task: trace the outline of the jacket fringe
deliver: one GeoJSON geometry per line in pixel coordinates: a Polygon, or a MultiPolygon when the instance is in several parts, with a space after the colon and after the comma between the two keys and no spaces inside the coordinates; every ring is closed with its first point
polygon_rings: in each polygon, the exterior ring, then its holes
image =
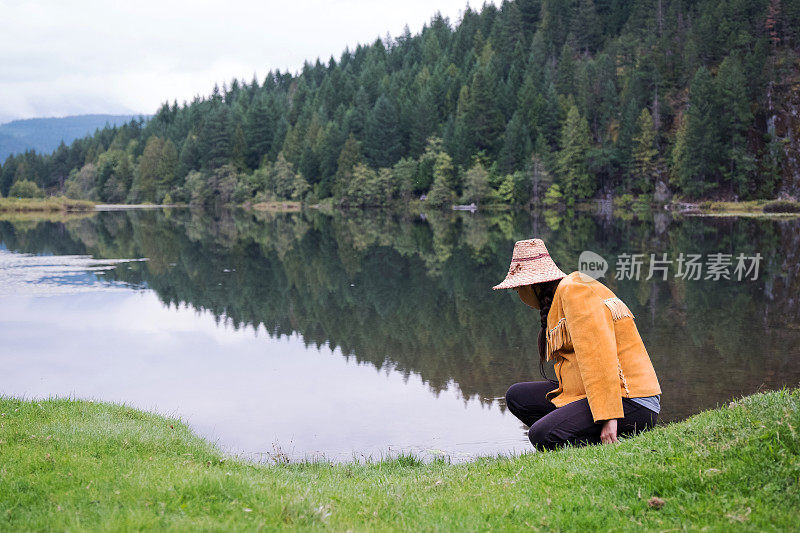
{"type": "Polygon", "coordinates": [[[604,299],[604,303],[611,311],[613,320],[616,321],[626,317],[635,318],[631,312],[624,302],[616,297],[604,299]]]}
{"type": "Polygon", "coordinates": [[[621,364],[618,359],[618,368],[619,376],[626,394],[626,397],[630,398],[630,393],[628,385],[622,369],[621,364]]]}
{"type": "Polygon", "coordinates": [[[566,344],[571,343],[571,339],[569,331],[567,328],[566,318],[561,318],[557,324],[546,333],[547,340],[546,359],[550,360],[555,352],[565,346],[566,344]]]}

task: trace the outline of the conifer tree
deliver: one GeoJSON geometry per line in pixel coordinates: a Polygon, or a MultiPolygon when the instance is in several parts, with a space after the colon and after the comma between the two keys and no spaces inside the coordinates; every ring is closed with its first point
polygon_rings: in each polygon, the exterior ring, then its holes
{"type": "Polygon", "coordinates": [[[579,201],[587,198],[593,194],[595,185],[594,181],[588,170],[588,155],[590,147],[590,138],[587,120],[580,116],[577,106],[573,104],[569,109],[561,134],[561,148],[557,157],[558,172],[560,188],[565,197],[568,204],[572,205],[575,201],[579,201]]]}
{"type": "Polygon", "coordinates": [[[356,165],[362,162],[361,146],[352,133],[345,142],[342,148],[337,161],[337,170],[334,179],[334,196],[341,197],[347,189],[347,184],[351,177],[353,169],[356,165]]]}
{"type": "Polygon", "coordinates": [[[399,129],[399,118],[396,107],[387,96],[382,95],[377,100],[367,121],[364,149],[367,160],[375,167],[383,168],[392,166],[400,157],[403,151],[402,138],[399,129]]]}
{"type": "Polygon", "coordinates": [[[753,116],[747,94],[747,83],[741,63],[736,55],[730,55],[721,64],[715,82],[721,112],[718,117],[720,142],[722,149],[722,171],[728,192],[740,196],[747,195],[749,182],[754,170],[753,157],[747,152],[747,132],[753,121],[753,116]]]}
{"type": "Polygon", "coordinates": [[[632,174],[639,190],[644,193],[649,193],[653,191],[660,172],[658,157],[658,151],[655,144],[656,133],[651,115],[647,108],[643,108],[637,121],[637,133],[634,137],[633,165],[632,174]]]}
{"type": "Polygon", "coordinates": [[[201,151],[198,136],[191,131],[184,141],[179,156],[179,162],[178,173],[180,177],[185,177],[190,171],[199,169],[201,162],[201,151]]]}
{"type": "Polygon", "coordinates": [[[715,93],[713,80],[710,73],[705,67],[701,67],[694,76],[689,93],[689,106],[686,115],[684,138],[679,149],[675,157],[680,158],[675,163],[675,168],[678,173],[675,181],[684,192],[692,197],[698,197],[718,186],[719,182],[720,156],[720,145],[717,109],[715,105],[715,93]]]}
{"type": "Polygon", "coordinates": [[[259,96],[249,105],[245,120],[245,135],[247,147],[247,152],[245,162],[248,167],[254,169],[259,166],[262,158],[269,153],[272,145],[274,134],[274,118],[271,113],[269,104],[266,96],[259,96]]]}
{"type": "Polygon", "coordinates": [[[233,137],[231,114],[229,107],[217,102],[210,110],[205,120],[199,139],[199,144],[203,165],[212,169],[223,165],[228,162],[232,151],[233,137]]]}
{"type": "Polygon", "coordinates": [[[487,42],[481,53],[469,91],[469,101],[466,119],[470,125],[470,129],[474,136],[476,150],[485,150],[490,153],[494,153],[498,139],[503,130],[503,118],[498,108],[497,95],[497,78],[494,68],[494,53],[491,43],[487,42]]]}
{"type": "Polygon", "coordinates": [[[530,153],[532,148],[530,136],[521,112],[517,111],[507,125],[504,137],[503,147],[499,155],[498,162],[498,167],[501,173],[509,173],[522,168],[530,153]]]}

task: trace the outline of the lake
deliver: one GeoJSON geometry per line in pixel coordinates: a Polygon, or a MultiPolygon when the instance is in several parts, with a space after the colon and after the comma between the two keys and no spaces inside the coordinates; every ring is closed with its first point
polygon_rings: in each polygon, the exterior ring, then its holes
{"type": "Polygon", "coordinates": [[[604,281],[632,309],[663,388],[661,421],[675,421],[757,391],[797,385],[800,377],[800,221],[795,218],[675,217],[665,212],[601,214],[544,212],[483,214],[431,212],[419,217],[381,211],[254,213],[238,210],[209,213],[175,209],[104,212],[62,221],[0,219],[0,336],[3,346],[0,394],[29,398],[70,397],[117,402],[184,419],[199,434],[219,444],[225,451],[264,461],[325,458],[333,461],[372,458],[405,452],[460,461],[483,455],[520,453],[530,448],[522,425],[505,408],[502,396],[512,382],[540,379],[536,346],[539,318],[510,291],[491,291],[505,276],[515,240],[541,236],[556,262],[567,272],[577,269],[582,252],[591,251],[609,264],[604,281]],[[692,255],[700,274],[686,268],[692,255]]]}

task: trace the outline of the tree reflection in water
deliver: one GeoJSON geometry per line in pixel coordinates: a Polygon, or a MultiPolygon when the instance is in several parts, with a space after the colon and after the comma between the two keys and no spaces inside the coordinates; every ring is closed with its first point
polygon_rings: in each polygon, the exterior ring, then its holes
{"type": "Polygon", "coordinates": [[[760,389],[796,385],[800,376],[800,273],[800,223],[797,219],[713,218],[674,218],[662,213],[613,218],[579,213],[502,213],[490,215],[432,212],[421,218],[381,211],[352,211],[330,215],[311,210],[285,214],[226,211],[212,214],[187,210],[110,212],[66,222],[0,222],[0,239],[9,250],[42,254],[88,254],[101,258],[147,257],[149,261],[110,271],[106,277],[154,290],[164,304],[205,309],[234,326],[263,325],[274,337],[298,332],[308,345],[339,347],[345,355],[380,368],[388,363],[403,373],[417,373],[436,391],[454,382],[463,395],[493,402],[515,381],[539,379],[536,347],[539,319],[509,291],[493,292],[490,288],[504,276],[515,239],[543,237],[557,263],[566,271],[576,270],[579,253],[590,249],[607,259],[612,267],[604,280],[632,309],[664,389],[663,419],[678,419],[760,389]],[[757,281],[688,281],[675,278],[646,280],[646,263],[640,280],[614,280],[614,259],[621,253],[666,254],[674,260],[680,253],[760,255],[764,258],[757,281]]]}

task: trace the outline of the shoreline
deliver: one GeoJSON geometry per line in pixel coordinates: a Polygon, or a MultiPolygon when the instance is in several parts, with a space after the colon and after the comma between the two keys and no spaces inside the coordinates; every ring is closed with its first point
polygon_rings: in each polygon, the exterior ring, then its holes
{"type": "MultiPolygon", "coordinates": [[[[605,199],[592,199],[580,202],[570,207],[562,206],[513,206],[502,204],[491,204],[479,206],[470,205],[468,209],[459,205],[426,209],[446,212],[465,212],[471,215],[512,211],[565,213],[571,210],[582,212],[603,211],[612,212],[638,210],[657,212],[662,210],[678,216],[711,217],[791,218],[800,216],[800,202],[788,200],[762,200],[735,202],[707,201],[690,202],[674,201],[664,204],[657,204],[634,198],[621,201],[616,197],[613,202],[605,199]]],[[[0,214],[25,214],[33,217],[37,214],[67,214],[136,210],[181,209],[196,209],[188,204],[105,204],[84,200],[74,200],[63,197],[41,198],[0,198],[0,214]]],[[[295,213],[310,209],[325,211],[337,210],[345,212],[350,210],[363,211],[407,211],[413,213],[426,212],[425,202],[414,201],[401,206],[391,205],[371,207],[357,207],[339,208],[328,202],[309,204],[289,200],[225,205],[226,208],[241,209],[255,213],[295,213]]]]}
{"type": "Polygon", "coordinates": [[[796,478],[800,451],[800,388],[751,395],[682,421],[661,426],[619,444],[529,453],[514,457],[481,458],[457,465],[437,458],[426,464],[410,454],[363,464],[322,462],[258,464],[222,454],[215,445],[196,436],[180,421],[117,405],[65,399],[35,401],[0,398],[0,456],[3,460],[0,482],[11,489],[0,493],[0,524],[9,529],[244,529],[290,527],[305,529],[471,530],[537,528],[564,530],[720,529],[745,524],[752,529],[791,529],[800,518],[800,487],[796,478]]]}

